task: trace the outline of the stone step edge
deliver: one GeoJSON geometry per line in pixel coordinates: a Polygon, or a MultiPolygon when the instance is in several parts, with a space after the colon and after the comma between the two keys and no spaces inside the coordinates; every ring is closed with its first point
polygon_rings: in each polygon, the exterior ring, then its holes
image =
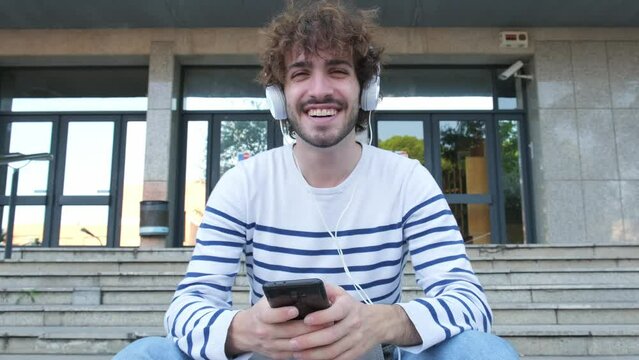
{"type": "MultiPolygon", "coordinates": [[[[535,284],[531,285],[487,285],[483,286],[484,290],[492,291],[499,290],[510,290],[514,291],[525,290],[549,290],[553,291],[578,290],[626,290],[639,289],[639,284],[565,284],[535,284]]],[[[27,292],[31,291],[46,292],[67,292],[87,290],[99,290],[102,292],[136,292],[159,291],[175,291],[175,286],[136,286],[132,287],[120,286],[85,286],[71,287],[67,286],[63,287],[21,287],[0,287],[0,292],[6,291],[11,292],[27,292]]],[[[233,285],[233,291],[238,291],[245,292],[249,290],[249,287],[244,285],[233,285]]],[[[404,285],[402,290],[417,291],[421,291],[420,287],[416,285],[404,285]]]]}
{"type": "MultiPolygon", "coordinates": [[[[117,252],[129,252],[138,253],[161,252],[177,252],[192,251],[193,247],[156,248],[123,247],[119,248],[84,247],[78,246],[53,247],[49,248],[39,247],[23,247],[17,246],[13,248],[14,253],[23,252],[117,252]]],[[[628,248],[639,247],[639,244],[633,243],[616,243],[612,244],[584,243],[575,243],[573,244],[469,244],[465,246],[469,249],[497,250],[502,249],[543,249],[547,248],[554,249],[561,248],[572,249],[581,248],[579,249],[588,248],[598,249],[601,248],[628,248]]]]}
{"type": "MultiPolygon", "coordinates": [[[[88,305],[58,304],[48,305],[44,304],[18,304],[14,305],[0,305],[0,313],[5,312],[113,312],[117,311],[126,312],[151,312],[164,311],[168,308],[169,304],[112,304],[88,305]]],[[[492,310],[528,310],[532,311],[537,310],[632,310],[639,309],[639,303],[635,302],[604,302],[582,303],[514,303],[496,302],[491,304],[492,310]]]]}
{"type": "MultiPolygon", "coordinates": [[[[155,258],[132,259],[106,259],[102,258],[90,259],[25,259],[21,258],[13,259],[0,259],[0,264],[20,264],[24,263],[28,264],[32,263],[41,264],[45,263],[60,264],[94,263],[103,264],[124,264],[137,263],[144,264],[183,263],[186,265],[190,259],[187,257],[181,259],[171,256],[172,257],[153,259],[155,258]]],[[[558,261],[586,261],[635,260],[639,260],[639,249],[636,254],[633,253],[616,256],[607,255],[569,256],[565,255],[553,257],[525,256],[469,256],[471,262],[498,261],[514,262],[523,261],[553,262],[558,261]]],[[[412,261],[408,258],[408,262],[412,261]]],[[[242,258],[241,262],[244,262],[242,258]]]]}
{"type": "MultiPolygon", "coordinates": [[[[72,274],[65,272],[50,272],[43,274],[40,272],[20,272],[20,273],[0,271],[0,276],[24,276],[22,277],[62,276],[66,277],[73,276],[183,276],[185,272],[167,271],[105,271],[89,272],[85,271],[72,274]]],[[[495,269],[475,270],[475,273],[480,276],[483,274],[489,275],[494,274],[538,274],[555,273],[559,274],[570,273],[580,274],[595,273],[639,273],[639,267],[627,267],[625,268],[602,268],[598,269],[578,268],[546,269],[533,270],[531,269],[524,269],[520,270],[516,269],[495,269]]],[[[415,272],[404,272],[409,275],[415,272]]],[[[238,275],[245,276],[243,273],[238,275]]]]}
{"type": "MultiPolygon", "coordinates": [[[[43,339],[135,339],[146,336],[165,336],[166,334],[163,328],[159,327],[84,327],[36,326],[29,327],[5,326],[0,332],[0,338],[31,338],[35,337],[43,339]]],[[[639,336],[639,325],[494,325],[493,331],[496,335],[507,337],[618,337],[630,337],[639,336]]]]}

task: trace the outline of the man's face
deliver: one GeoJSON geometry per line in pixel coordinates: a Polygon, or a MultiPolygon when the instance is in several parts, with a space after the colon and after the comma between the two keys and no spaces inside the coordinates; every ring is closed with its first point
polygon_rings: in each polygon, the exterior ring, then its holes
{"type": "Polygon", "coordinates": [[[354,130],[358,115],[360,87],[356,76],[352,58],[348,56],[338,56],[323,51],[313,56],[300,53],[291,53],[286,59],[286,76],[284,88],[286,100],[288,117],[293,129],[297,135],[298,139],[316,147],[327,148],[339,143],[354,130]]]}

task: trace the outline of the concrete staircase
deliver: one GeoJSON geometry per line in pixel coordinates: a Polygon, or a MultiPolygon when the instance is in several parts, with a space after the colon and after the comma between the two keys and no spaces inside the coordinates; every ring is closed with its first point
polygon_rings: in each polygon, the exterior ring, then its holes
{"type": "MultiPolygon", "coordinates": [[[[108,359],[132,340],[148,335],[165,335],[162,326],[163,314],[184,271],[190,255],[190,249],[55,249],[16,249],[11,260],[0,261],[0,360],[13,359],[108,359]]],[[[526,360],[586,360],[639,359],[639,245],[581,246],[534,246],[468,246],[468,253],[486,291],[495,315],[495,333],[510,340],[526,360]]],[[[247,306],[248,290],[245,276],[239,276],[234,289],[234,301],[238,307],[247,306]]],[[[404,296],[408,299],[418,296],[422,291],[415,286],[413,270],[409,265],[404,281],[404,296]]]]}

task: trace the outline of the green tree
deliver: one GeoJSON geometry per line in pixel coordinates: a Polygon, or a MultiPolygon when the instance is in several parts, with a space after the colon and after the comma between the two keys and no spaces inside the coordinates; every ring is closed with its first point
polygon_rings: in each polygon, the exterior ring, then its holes
{"type": "Polygon", "coordinates": [[[402,136],[396,135],[378,143],[378,147],[380,148],[392,151],[405,151],[411,159],[417,159],[420,163],[424,164],[424,141],[419,139],[414,136],[402,136]]]}
{"type": "Polygon", "coordinates": [[[519,134],[518,123],[515,121],[499,121],[499,134],[501,143],[503,178],[503,190],[505,198],[506,217],[509,223],[522,223],[521,194],[521,184],[519,142],[519,134]]]}
{"type": "Polygon", "coordinates": [[[449,193],[466,193],[466,177],[471,174],[466,173],[465,157],[470,156],[484,156],[485,128],[484,122],[480,121],[442,121],[440,124],[440,151],[442,172],[444,192],[449,193]]]}
{"type": "Polygon", "coordinates": [[[220,162],[221,174],[235,165],[238,160],[238,153],[248,151],[252,157],[260,152],[265,151],[267,147],[267,125],[266,121],[223,121],[221,128],[221,157],[220,162]]]}

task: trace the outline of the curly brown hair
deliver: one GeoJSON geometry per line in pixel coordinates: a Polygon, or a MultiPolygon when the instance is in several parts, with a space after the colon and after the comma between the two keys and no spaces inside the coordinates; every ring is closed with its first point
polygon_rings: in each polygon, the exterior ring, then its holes
{"type": "MultiPolygon", "coordinates": [[[[376,26],[377,9],[363,10],[350,7],[338,0],[323,0],[321,1],[299,1],[291,2],[283,13],[274,18],[266,29],[262,32],[267,38],[266,48],[261,57],[262,69],[259,75],[259,81],[263,86],[276,85],[283,87],[285,82],[286,68],[285,59],[287,54],[298,49],[306,55],[316,55],[323,50],[338,54],[352,54],[356,74],[361,90],[379,71],[383,48],[372,41],[371,32],[376,26]]],[[[357,132],[365,130],[367,126],[367,114],[360,109],[356,128],[357,132]]]]}

